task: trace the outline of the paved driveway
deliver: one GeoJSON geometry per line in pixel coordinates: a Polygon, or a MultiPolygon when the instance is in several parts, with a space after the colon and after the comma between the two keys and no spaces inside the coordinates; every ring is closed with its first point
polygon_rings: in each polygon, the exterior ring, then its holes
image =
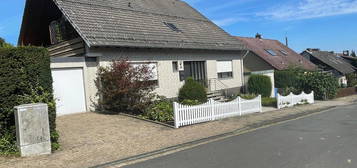
{"type": "Polygon", "coordinates": [[[357,168],[357,105],[350,105],[352,106],[342,107],[320,114],[306,118],[289,122],[279,125],[219,141],[211,143],[173,154],[126,167],[127,168],[219,168],[357,168]]]}

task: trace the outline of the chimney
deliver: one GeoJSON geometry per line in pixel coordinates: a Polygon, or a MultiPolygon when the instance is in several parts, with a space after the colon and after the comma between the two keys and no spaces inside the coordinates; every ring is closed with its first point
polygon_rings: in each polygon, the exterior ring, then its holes
{"type": "Polygon", "coordinates": [[[347,50],[343,51],[343,56],[350,56],[349,51],[350,50],[347,50]]]}
{"type": "Polygon", "coordinates": [[[255,37],[255,38],[260,39],[262,39],[262,35],[258,33],[257,33],[255,37]]]}
{"type": "Polygon", "coordinates": [[[320,51],[320,49],[316,48],[307,48],[307,51],[311,52],[316,51],[320,51]]]}

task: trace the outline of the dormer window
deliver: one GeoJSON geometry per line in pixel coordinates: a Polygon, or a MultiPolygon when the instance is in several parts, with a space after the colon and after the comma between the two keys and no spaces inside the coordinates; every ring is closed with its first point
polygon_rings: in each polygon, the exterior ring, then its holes
{"type": "Polygon", "coordinates": [[[177,27],[175,24],[166,22],[162,22],[173,31],[178,32],[183,32],[178,28],[177,27]]]}
{"type": "Polygon", "coordinates": [[[273,56],[277,56],[276,52],[273,50],[269,49],[265,49],[267,53],[268,53],[273,56]]]}

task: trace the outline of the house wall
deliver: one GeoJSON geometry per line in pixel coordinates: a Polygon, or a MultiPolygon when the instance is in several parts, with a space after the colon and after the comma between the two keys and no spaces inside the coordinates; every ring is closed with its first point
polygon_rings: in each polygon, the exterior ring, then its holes
{"type": "Polygon", "coordinates": [[[237,93],[242,85],[242,76],[243,78],[242,69],[242,52],[213,51],[182,50],[154,49],[93,49],[89,50],[89,55],[98,57],[100,66],[108,66],[114,60],[126,58],[130,61],[135,62],[154,62],[158,64],[158,81],[159,85],[155,92],[169,98],[174,98],[178,96],[179,89],[183,86],[184,82],[179,79],[179,72],[173,72],[172,61],[206,61],[206,75],[208,80],[218,78],[217,73],[216,60],[232,60],[233,68],[233,78],[220,80],[221,84],[218,89],[230,89],[235,88],[237,93]]]}
{"type": "Polygon", "coordinates": [[[92,105],[97,100],[96,93],[97,92],[94,81],[96,78],[97,67],[110,65],[113,60],[126,59],[132,62],[138,62],[142,63],[147,62],[153,62],[157,63],[158,79],[158,87],[154,90],[157,94],[171,98],[177,98],[179,89],[183,86],[184,82],[179,79],[179,72],[174,72],[172,64],[173,61],[206,61],[206,71],[207,79],[218,79],[216,64],[217,60],[232,60],[233,68],[233,78],[220,80],[224,85],[225,89],[230,90],[231,94],[235,92],[238,93],[242,85],[243,87],[243,73],[242,71],[243,67],[242,57],[243,53],[239,52],[213,51],[173,50],[137,49],[119,49],[121,48],[111,49],[92,49],[87,51],[87,55],[97,60],[89,62],[83,58],[62,58],[52,59],[51,68],[83,68],[84,84],[86,96],[87,111],[93,110],[92,105]]]}
{"type": "Polygon", "coordinates": [[[248,52],[250,53],[244,58],[244,72],[264,71],[269,70],[274,70],[274,67],[273,67],[269,64],[266,62],[261,58],[259,56],[252,52],[248,52]]]}

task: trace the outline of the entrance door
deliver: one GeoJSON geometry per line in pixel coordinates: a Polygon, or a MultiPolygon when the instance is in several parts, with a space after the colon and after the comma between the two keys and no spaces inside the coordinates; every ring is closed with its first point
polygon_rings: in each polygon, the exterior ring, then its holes
{"type": "Polygon", "coordinates": [[[189,77],[191,77],[195,80],[205,85],[206,85],[206,72],[205,61],[187,61],[185,62],[184,63],[184,77],[185,79],[189,77]]]}
{"type": "Polygon", "coordinates": [[[86,112],[85,94],[84,90],[83,73],[83,68],[72,68],[70,69],[53,69],[52,72],[53,82],[54,94],[56,101],[56,107],[57,115],[66,115],[70,114],[86,112]]]}

